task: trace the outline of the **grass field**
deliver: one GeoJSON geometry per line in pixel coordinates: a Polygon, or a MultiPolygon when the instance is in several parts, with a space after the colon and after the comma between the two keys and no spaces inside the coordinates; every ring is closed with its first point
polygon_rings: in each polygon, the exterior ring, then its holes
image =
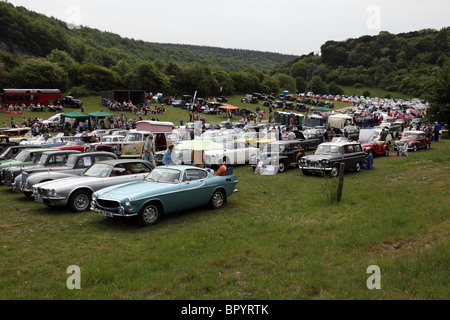
{"type": "MultiPolygon", "coordinates": [[[[74,299],[151,299],[155,300],[202,299],[254,300],[359,299],[448,299],[449,233],[450,140],[442,139],[429,150],[410,153],[408,157],[377,157],[374,164],[375,170],[345,174],[342,202],[331,201],[325,194],[333,187],[332,179],[302,175],[298,168],[273,176],[261,176],[253,173],[250,166],[236,166],[233,171],[239,181],[237,187],[239,191],[231,196],[223,209],[216,211],[201,208],[166,216],[155,226],[143,229],[131,220],[109,220],[92,212],[73,214],[63,209],[48,208],[11,192],[4,186],[0,187],[1,216],[0,221],[0,299],[74,299]],[[81,290],[68,290],[66,283],[68,277],[67,268],[73,264],[81,268],[81,290]],[[372,265],[380,266],[381,274],[381,289],[368,289],[366,284],[368,277],[367,268],[372,265]]],[[[166,114],[160,120],[176,122],[187,111],[169,107],[166,114]]],[[[85,99],[86,112],[97,111],[101,106],[98,96],[85,99]]]]}
{"type": "Polygon", "coordinates": [[[373,97],[384,98],[388,95],[392,98],[399,99],[403,99],[408,100],[412,98],[412,97],[402,93],[396,92],[387,91],[382,89],[370,87],[362,87],[356,88],[352,86],[342,86],[345,95],[360,96],[362,96],[364,91],[368,91],[372,94],[369,96],[373,97]]]}

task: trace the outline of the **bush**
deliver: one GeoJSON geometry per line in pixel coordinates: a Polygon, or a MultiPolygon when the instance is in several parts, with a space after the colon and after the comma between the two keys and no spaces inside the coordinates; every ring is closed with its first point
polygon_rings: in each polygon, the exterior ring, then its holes
{"type": "Polygon", "coordinates": [[[357,83],[353,86],[356,88],[361,88],[364,86],[360,83],[357,83]]]}
{"type": "Polygon", "coordinates": [[[370,97],[371,95],[370,91],[366,90],[364,90],[362,94],[364,97],[370,97]]]}

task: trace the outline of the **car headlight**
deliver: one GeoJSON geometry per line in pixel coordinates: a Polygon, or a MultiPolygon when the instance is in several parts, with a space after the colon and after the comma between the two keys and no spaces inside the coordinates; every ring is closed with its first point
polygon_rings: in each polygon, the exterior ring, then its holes
{"type": "Polygon", "coordinates": [[[56,197],[57,195],[57,194],[55,189],[51,189],[49,193],[50,196],[52,197],[56,197]]]}
{"type": "Polygon", "coordinates": [[[125,200],[125,204],[126,206],[130,206],[132,203],[132,202],[131,198],[127,197],[125,200]]]}

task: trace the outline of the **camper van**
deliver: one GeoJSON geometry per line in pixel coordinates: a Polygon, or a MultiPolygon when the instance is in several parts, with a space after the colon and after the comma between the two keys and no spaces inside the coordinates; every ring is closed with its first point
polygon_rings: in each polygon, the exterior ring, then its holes
{"type": "Polygon", "coordinates": [[[120,150],[119,151],[121,157],[128,157],[133,158],[142,157],[142,153],[145,141],[150,134],[152,134],[154,143],[155,152],[159,151],[166,150],[169,144],[173,142],[181,139],[181,135],[178,133],[173,131],[174,126],[172,122],[165,122],[157,121],[143,120],[136,123],[136,129],[130,130],[123,140],[118,146],[120,150]]]}

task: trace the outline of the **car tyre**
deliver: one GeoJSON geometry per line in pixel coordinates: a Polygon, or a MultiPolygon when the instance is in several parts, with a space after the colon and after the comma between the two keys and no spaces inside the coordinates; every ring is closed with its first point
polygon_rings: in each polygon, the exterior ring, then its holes
{"type": "Polygon", "coordinates": [[[330,176],[333,177],[338,177],[339,175],[339,168],[337,166],[333,166],[330,172],[330,176]]]}
{"type": "Polygon", "coordinates": [[[286,165],[285,161],[280,161],[278,167],[278,172],[282,173],[283,172],[286,170],[286,165]]]}
{"type": "Polygon", "coordinates": [[[427,150],[431,148],[431,143],[428,143],[426,146],[426,148],[427,150]]]}
{"type": "Polygon", "coordinates": [[[417,152],[418,150],[418,149],[417,145],[414,145],[413,148],[413,152],[417,152]]]}
{"type": "Polygon", "coordinates": [[[80,191],[75,191],[70,197],[68,203],[69,207],[72,212],[82,212],[88,210],[90,205],[91,199],[91,193],[85,190],[78,190],[80,191]]]}
{"type": "Polygon", "coordinates": [[[159,222],[162,216],[162,209],[160,205],[158,203],[154,202],[149,202],[151,203],[146,204],[140,211],[137,216],[138,222],[141,226],[149,226],[154,225],[159,222]]]}
{"type": "Polygon", "coordinates": [[[210,208],[216,210],[222,208],[225,202],[226,202],[226,198],[225,194],[223,190],[216,190],[211,197],[210,202],[210,208]]]}
{"type": "Polygon", "coordinates": [[[355,166],[355,172],[360,172],[361,168],[361,163],[359,162],[357,162],[355,166]]]}

